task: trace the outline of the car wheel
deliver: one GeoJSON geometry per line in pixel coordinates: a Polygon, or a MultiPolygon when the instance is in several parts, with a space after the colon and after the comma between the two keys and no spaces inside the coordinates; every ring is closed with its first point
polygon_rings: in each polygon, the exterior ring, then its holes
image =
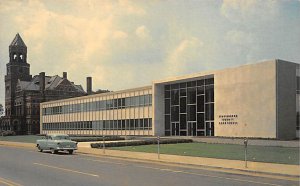
{"type": "Polygon", "coordinates": [[[39,152],[43,152],[43,148],[42,150],[39,145],[37,147],[39,151],[39,152]]]}
{"type": "Polygon", "coordinates": [[[58,151],[54,149],[51,149],[51,153],[54,154],[56,154],[58,151]]]}
{"type": "Polygon", "coordinates": [[[68,150],[69,154],[73,154],[73,150],[68,150]]]}

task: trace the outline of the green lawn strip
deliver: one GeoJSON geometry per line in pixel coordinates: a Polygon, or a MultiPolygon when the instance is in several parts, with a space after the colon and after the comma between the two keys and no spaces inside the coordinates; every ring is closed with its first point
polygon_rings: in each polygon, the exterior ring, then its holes
{"type": "MultiPolygon", "coordinates": [[[[225,159],[238,160],[244,160],[244,145],[220,144],[196,143],[183,143],[181,144],[165,144],[160,146],[160,153],[164,154],[168,154],[188,156],[204,157],[213,158],[225,159]]],[[[248,160],[250,161],[263,162],[299,165],[299,148],[276,147],[254,146],[248,146],[248,160]]],[[[157,153],[157,145],[145,145],[141,146],[115,147],[109,148],[109,149],[144,152],[153,153],[157,153]]]]}
{"type": "Polygon", "coordinates": [[[0,136],[0,141],[9,141],[16,142],[31,143],[36,143],[37,138],[38,139],[42,139],[43,137],[44,136],[29,135],[25,135],[23,136],[0,136]]]}

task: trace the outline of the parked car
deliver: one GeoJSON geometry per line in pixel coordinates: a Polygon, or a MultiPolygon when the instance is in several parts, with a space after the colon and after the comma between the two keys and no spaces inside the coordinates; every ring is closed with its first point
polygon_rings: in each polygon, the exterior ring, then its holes
{"type": "Polygon", "coordinates": [[[41,139],[36,141],[36,145],[39,151],[42,152],[45,150],[50,150],[53,155],[59,151],[68,151],[70,155],[71,154],[75,151],[73,150],[77,150],[77,142],[70,140],[70,137],[66,134],[49,134],[44,137],[46,138],[41,139]]]}

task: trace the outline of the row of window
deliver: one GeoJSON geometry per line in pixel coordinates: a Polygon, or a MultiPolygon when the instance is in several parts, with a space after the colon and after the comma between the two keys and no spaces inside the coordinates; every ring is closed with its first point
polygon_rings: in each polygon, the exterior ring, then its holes
{"type": "Polygon", "coordinates": [[[214,78],[206,78],[208,79],[203,79],[195,81],[191,81],[187,82],[179,83],[168,85],[165,86],[165,90],[178,89],[193,87],[199,86],[198,87],[206,85],[210,85],[214,84],[214,78]]]}
{"type": "Polygon", "coordinates": [[[136,119],[116,120],[109,120],[89,121],[68,122],[52,123],[43,123],[42,128],[44,130],[152,130],[152,118],[144,118],[142,119],[136,119]]]}
{"type": "Polygon", "coordinates": [[[103,110],[122,109],[124,108],[144,106],[148,106],[152,105],[152,96],[153,95],[149,94],[148,95],[144,95],[131,97],[114,99],[108,100],[104,100],[91,102],[74,104],[69,105],[57,106],[53,107],[43,108],[43,115],[47,115],[64,114],[80,112],[98,111],[103,110]]]}

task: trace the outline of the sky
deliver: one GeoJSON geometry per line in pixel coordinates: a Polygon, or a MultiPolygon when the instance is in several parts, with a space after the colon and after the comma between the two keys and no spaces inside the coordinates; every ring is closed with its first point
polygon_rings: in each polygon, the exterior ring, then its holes
{"type": "Polygon", "coordinates": [[[27,60],[31,67],[31,74],[36,75],[43,71],[48,75],[61,75],[64,71],[68,72],[68,78],[76,84],[81,84],[86,90],[86,76],[93,76],[93,90],[108,89],[113,91],[148,85],[154,80],[204,71],[222,69],[272,59],[282,59],[298,63],[300,62],[300,0],[139,0],[50,0],[0,0],[0,77],[0,103],[4,104],[4,77],[6,73],[6,64],[9,60],[8,46],[18,32],[27,46],[27,60]]]}

